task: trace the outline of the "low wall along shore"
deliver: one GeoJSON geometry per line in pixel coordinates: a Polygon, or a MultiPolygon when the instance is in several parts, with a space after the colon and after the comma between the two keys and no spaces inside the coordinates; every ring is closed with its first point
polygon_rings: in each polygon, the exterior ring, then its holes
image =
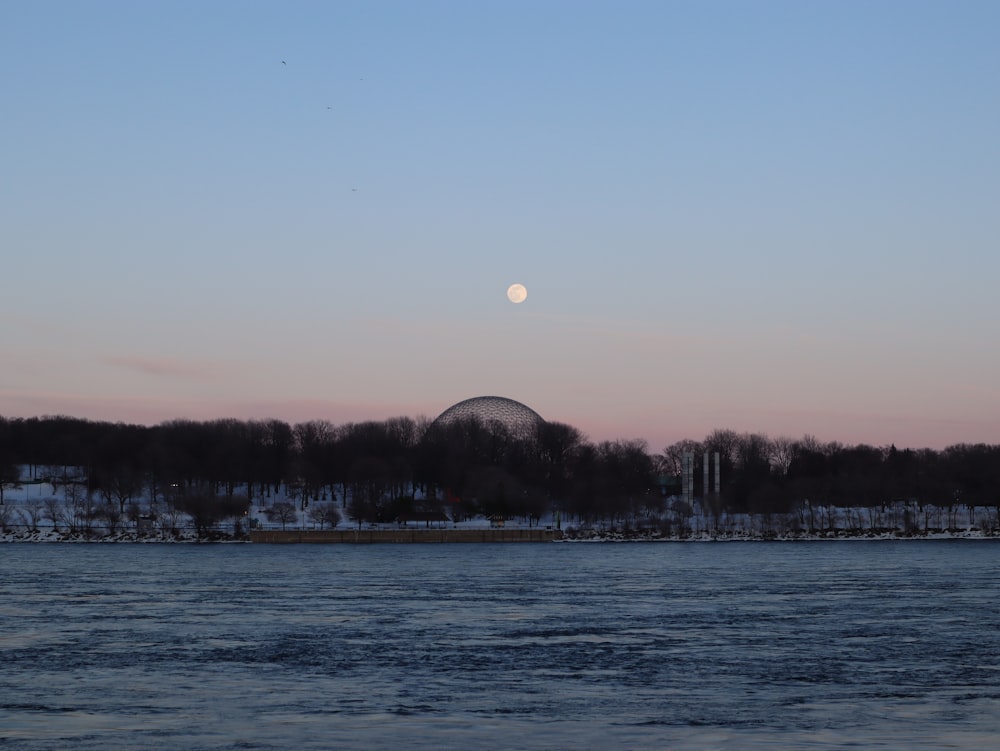
{"type": "Polygon", "coordinates": [[[545,542],[562,539],[562,531],[550,528],[518,529],[491,528],[487,529],[429,529],[329,530],[254,530],[249,533],[252,543],[339,543],[360,544],[383,543],[458,543],[545,542]]]}

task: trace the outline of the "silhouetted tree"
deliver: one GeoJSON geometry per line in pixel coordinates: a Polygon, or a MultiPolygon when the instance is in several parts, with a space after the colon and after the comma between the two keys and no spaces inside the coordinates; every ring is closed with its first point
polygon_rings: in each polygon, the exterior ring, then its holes
{"type": "Polygon", "coordinates": [[[316,420],[297,424],[293,430],[298,451],[297,474],[304,486],[301,498],[301,508],[306,509],[310,499],[318,500],[323,486],[328,484],[332,486],[335,466],[334,457],[337,431],[331,422],[323,420],[316,420]]]}
{"type": "Polygon", "coordinates": [[[569,494],[573,464],[584,441],[583,434],[577,429],[567,424],[556,422],[544,422],[537,425],[533,436],[534,460],[528,479],[532,485],[543,488],[551,500],[561,503],[569,494]]]}
{"type": "Polygon", "coordinates": [[[294,443],[294,434],[291,427],[287,423],[272,419],[260,424],[263,432],[261,447],[262,455],[258,465],[259,479],[275,492],[279,492],[281,483],[288,478],[294,443]]]}
{"type": "Polygon", "coordinates": [[[50,497],[43,500],[43,518],[51,522],[54,531],[58,532],[59,525],[65,518],[65,509],[62,503],[56,497],[50,497]]]}
{"type": "Polygon", "coordinates": [[[216,493],[206,486],[196,486],[180,493],[173,498],[174,507],[188,515],[194,523],[198,537],[204,537],[214,525],[224,520],[242,517],[248,513],[250,504],[246,497],[234,495],[230,496],[216,493]]]}
{"type": "Polygon", "coordinates": [[[298,520],[298,511],[295,504],[285,501],[281,501],[271,505],[265,509],[265,514],[269,522],[274,523],[280,523],[283,531],[285,530],[288,523],[292,523],[298,520]]]}
{"type": "Polygon", "coordinates": [[[20,487],[20,470],[18,466],[12,462],[4,461],[0,456],[0,505],[4,504],[4,494],[5,490],[20,487]]]}
{"type": "Polygon", "coordinates": [[[0,531],[5,533],[9,531],[13,515],[13,511],[10,506],[0,505],[0,531]]]}
{"type": "Polygon", "coordinates": [[[308,513],[309,519],[313,522],[319,524],[321,531],[327,525],[332,529],[336,527],[342,519],[335,503],[319,503],[311,506],[308,513]]]}
{"type": "Polygon", "coordinates": [[[390,509],[390,499],[388,492],[391,471],[388,462],[378,456],[364,456],[354,460],[350,472],[349,494],[351,501],[348,506],[350,516],[360,521],[388,521],[396,516],[390,509]]]}
{"type": "Polygon", "coordinates": [[[38,531],[39,527],[39,522],[43,517],[44,509],[41,503],[37,501],[29,501],[22,506],[19,510],[22,517],[23,523],[27,525],[31,531],[38,531]]]}

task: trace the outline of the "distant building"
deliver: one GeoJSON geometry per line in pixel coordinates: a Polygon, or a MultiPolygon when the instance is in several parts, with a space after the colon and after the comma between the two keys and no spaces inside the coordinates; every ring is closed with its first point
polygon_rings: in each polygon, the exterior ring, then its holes
{"type": "Polygon", "coordinates": [[[468,419],[474,419],[486,425],[496,422],[501,424],[513,434],[524,436],[533,434],[538,426],[545,422],[539,414],[522,403],[509,398],[494,396],[479,396],[462,401],[448,408],[435,419],[433,425],[443,425],[468,419]]]}

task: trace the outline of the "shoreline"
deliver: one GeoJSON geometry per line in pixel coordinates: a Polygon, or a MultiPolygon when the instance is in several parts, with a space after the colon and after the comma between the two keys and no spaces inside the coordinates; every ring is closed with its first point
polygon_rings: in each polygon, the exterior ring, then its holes
{"type": "Polygon", "coordinates": [[[849,534],[842,531],[773,535],[715,532],[704,532],[682,536],[666,536],[648,533],[602,532],[582,536],[565,534],[562,530],[533,528],[516,529],[369,530],[255,530],[245,537],[219,532],[199,538],[193,531],[170,535],[128,532],[99,536],[46,530],[31,532],[0,532],[0,544],[232,544],[280,545],[297,544],[348,544],[353,545],[390,544],[471,544],[560,542],[565,543],[654,543],[799,542],[822,542],[1000,540],[1000,535],[973,528],[924,532],[910,534],[889,530],[859,534],[849,534]]]}

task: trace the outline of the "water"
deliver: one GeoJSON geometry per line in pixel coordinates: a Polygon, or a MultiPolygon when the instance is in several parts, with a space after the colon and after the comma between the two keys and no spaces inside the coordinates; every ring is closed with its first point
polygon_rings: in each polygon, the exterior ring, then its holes
{"type": "Polygon", "coordinates": [[[1000,728],[1000,543],[985,541],[674,544],[551,544],[344,546],[17,544],[0,545],[0,749],[362,749],[392,747],[415,749],[981,749],[994,747],[1000,728]]]}

